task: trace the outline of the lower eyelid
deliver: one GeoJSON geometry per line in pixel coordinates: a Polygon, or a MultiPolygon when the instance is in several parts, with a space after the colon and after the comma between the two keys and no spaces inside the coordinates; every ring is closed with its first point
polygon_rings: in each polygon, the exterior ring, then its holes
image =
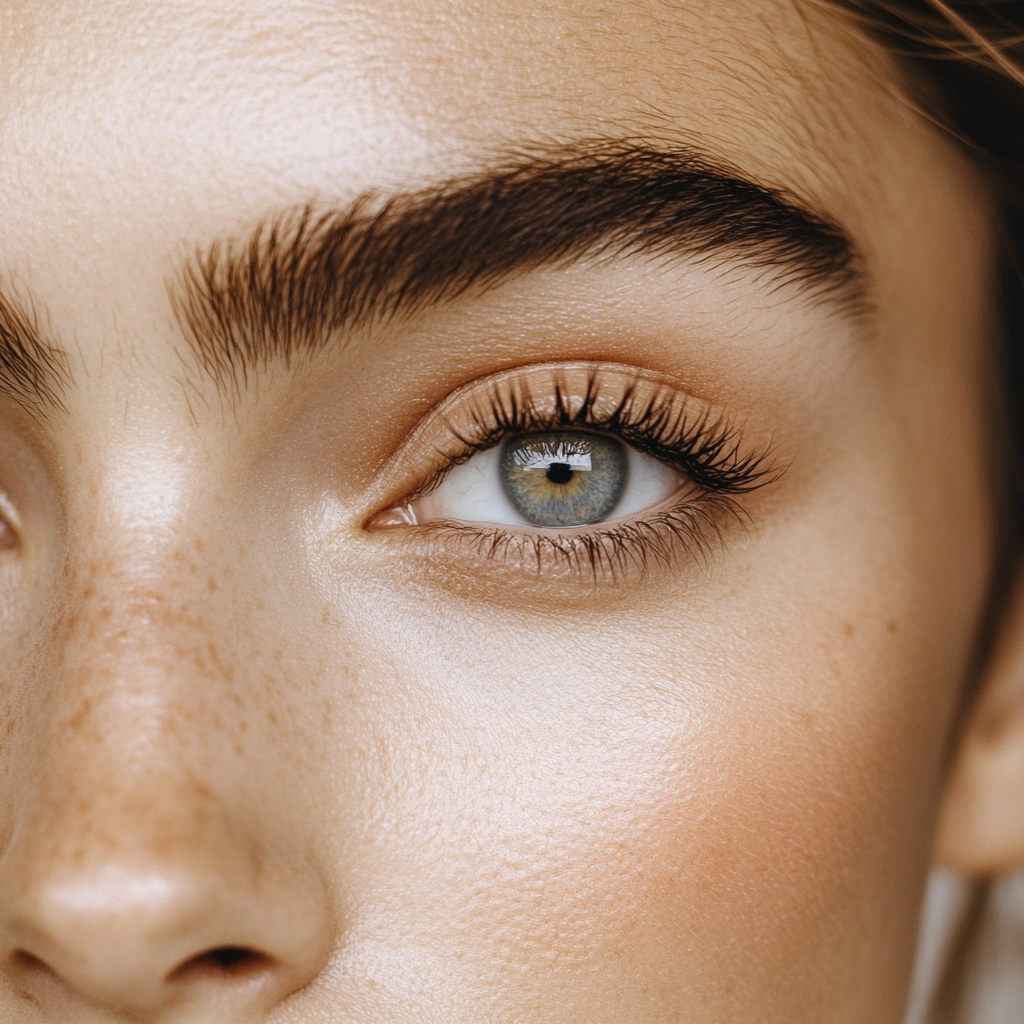
{"type": "Polygon", "coordinates": [[[442,568],[446,587],[451,583],[454,571],[463,585],[490,581],[481,593],[489,600],[500,600],[504,587],[493,587],[494,581],[510,579],[509,572],[522,579],[571,580],[588,586],[634,582],[687,566],[706,568],[731,535],[733,526],[746,527],[748,517],[732,497],[685,483],[670,499],[648,513],[586,527],[568,529],[508,528],[498,524],[442,521],[422,523],[420,528],[405,535],[427,564],[442,568]]]}

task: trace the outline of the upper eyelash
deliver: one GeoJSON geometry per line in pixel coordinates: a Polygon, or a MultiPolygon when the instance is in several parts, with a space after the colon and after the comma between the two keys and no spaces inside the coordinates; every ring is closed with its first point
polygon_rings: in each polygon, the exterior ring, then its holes
{"type": "Polygon", "coordinates": [[[618,437],[639,451],[674,466],[702,488],[724,494],[744,494],[774,481],[781,474],[771,458],[771,446],[744,453],[739,432],[725,417],[702,410],[695,416],[688,413],[688,403],[665,385],[643,400],[637,399],[636,384],[626,386],[620,399],[608,410],[599,414],[596,408],[600,392],[600,371],[591,372],[581,401],[572,400],[557,380],[554,385],[554,409],[545,410],[515,387],[503,393],[496,385],[487,391],[483,406],[475,405],[471,411],[472,431],[458,430],[448,422],[447,427],[462,449],[446,456],[447,465],[416,493],[423,494],[437,487],[453,466],[463,463],[477,453],[491,449],[508,437],[539,430],[582,428],[605,431],[618,437]]]}

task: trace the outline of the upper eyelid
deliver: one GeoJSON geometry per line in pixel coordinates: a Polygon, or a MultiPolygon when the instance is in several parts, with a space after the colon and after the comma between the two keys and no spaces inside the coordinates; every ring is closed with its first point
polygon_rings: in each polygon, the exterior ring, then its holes
{"type": "Polygon", "coordinates": [[[644,371],[624,364],[582,361],[536,363],[507,369],[476,378],[456,387],[424,414],[383,466],[371,490],[370,501],[381,505],[405,496],[431,472],[422,464],[432,459],[438,468],[463,454],[469,454],[459,440],[459,414],[465,415],[468,401],[488,389],[499,387],[505,382],[519,382],[531,377],[546,377],[549,381],[553,375],[566,374],[592,375],[596,372],[609,376],[615,374],[633,379],[640,376],[653,380],[667,380],[663,375],[644,371]],[[420,470],[410,470],[410,462],[420,462],[420,470]],[[420,480],[411,479],[418,475],[420,480]]]}
{"type": "MultiPolygon", "coordinates": [[[[560,386],[562,397],[572,402],[581,402],[588,386],[597,380],[603,392],[597,404],[605,403],[606,409],[615,407],[623,389],[632,386],[635,396],[662,390],[676,398],[680,408],[685,404],[691,425],[701,425],[728,424],[725,410],[693,393],[666,375],[622,363],[574,362],[533,364],[488,375],[455,389],[423,417],[383,468],[369,497],[374,513],[424,492],[431,485],[442,480],[446,468],[468,458],[481,447],[466,444],[465,428],[472,429],[473,403],[506,388],[528,388],[536,406],[554,407],[560,386]]],[[[750,475],[757,464],[764,464],[765,483],[774,478],[772,467],[767,465],[770,443],[743,454],[739,441],[731,442],[728,433],[721,433],[722,442],[733,447],[737,483],[744,474],[750,475]]],[[[623,440],[647,454],[664,455],[620,434],[623,440]]]]}

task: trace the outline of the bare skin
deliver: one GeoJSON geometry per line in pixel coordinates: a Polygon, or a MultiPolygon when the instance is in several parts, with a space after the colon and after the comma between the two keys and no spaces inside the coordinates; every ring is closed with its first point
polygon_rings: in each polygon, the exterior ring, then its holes
{"type": "MultiPolygon", "coordinates": [[[[0,268],[11,302],[34,311],[52,385],[7,389],[0,408],[0,478],[8,523],[0,569],[5,737],[0,806],[0,1016],[4,1021],[287,1022],[899,1022],[955,724],[994,575],[995,523],[985,456],[993,233],[986,193],[970,164],[901,100],[897,74],[881,52],[823,7],[778,2],[488,3],[51,3],[35,0],[4,16],[0,96],[0,268]],[[183,263],[304,204],[343,211],[361,196],[411,195],[575,146],[624,145],[691,155],[765,188],[847,235],[865,302],[858,308],[777,265],[755,267],[743,253],[595,254],[536,265],[392,316],[337,325],[322,345],[243,368],[213,363],[189,320],[183,263]],[[740,455],[765,460],[761,482],[711,509],[703,536],[662,538],[662,557],[632,557],[613,567],[534,556],[530,538],[558,531],[512,526],[515,543],[469,541],[454,527],[395,519],[433,475],[470,389],[529,375],[541,405],[561,379],[575,398],[596,373],[608,394],[633,374],[725,424],[740,455]]],[[[978,804],[959,788],[939,840],[947,860],[980,870],[988,864],[965,824],[978,804]]],[[[681,472],[678,491],[689,504],[709,492],[681,472]]],[[[1012,837],[1000,846],[1003,867],[1019,856],[1012,837]]]]}

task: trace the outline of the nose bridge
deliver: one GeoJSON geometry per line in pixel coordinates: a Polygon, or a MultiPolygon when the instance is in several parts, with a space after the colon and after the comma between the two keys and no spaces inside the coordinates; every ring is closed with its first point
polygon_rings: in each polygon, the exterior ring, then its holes
{"type": "Polygon", "coordinates": [[[222,1013],[271,1004],[316,975],[331,946],[332,924],[320,876],[294,832],[286,843],[254,791],[266,766],[247,762],[234,740],[240,721],[239,678],[232,635],[237,616],[200,541],[163,531],[123,532],[119,543],[83,543],[81,560],[68,575],[60,627],[25,712],[31,719],[17,754],[14,832],[0,863],[0,968],[32,988],[41,973],[58,978],[65,993],[125,1010],[156,1012],[185,1000],[216,999],[222,1013]]]}
{"type": "Polygon", "coordinates": [[[123,742],[149,742],[190,679],[195,680],[204,666],[195,664],[183,673],[182,652],[195,649],[200,636],[212,637],[216,632],[211,616],[216,606],[202,599],[196,582],[203,568],[210,572],[209,557],[199,558],[204,529],[201,524],[189,525],[189,459],[184,451],[161,445],[127,441],[110,445],[105,458],[89,460],[69,474],[68,488],[91,499],[71,504],[67,524],[67,562],[57,605],[62,609],[48,660],[54,667],[47,683],[64,712],[48,716],[50,726],[66,729],[65,741],[87,741],[94,722],[117,731],[119,722],[129,722],[123,742]]]}
{"type": "MultiPolygon", "coordinates": [[[[51,643],[42,660],[41,676],[31,683],[41,698],[28,704],[36,719],[33,730],[37,784],[46,787],[48,778],[91,780],[94,795],[127,793],[145,775],[176,773],[185,764],[201,764],[196,745],[203,732],[193,726],[212,713],[225,682],[233,677],[230,632],[214,604],[199,593],[199,566],[177,545],[154,552],[151,540],[140,546],[130,535],[108,550],[83,559],[69,573],[51,643]]],[[[70,793],[66,780],[57,789],[70,793]]]]}
{"type": "Polygon", "coordinates": [[[200,656],[200,651],[223,650],[232,645],[227,621],[228,603],[222,594],[214,601],[216,567],[210,562],[201,539],[177,538],[157,544],[149,537],[140,539],[121,536],[112,548],[98,553],[73,573],[64,598],[63,637],[55,653],[61,662],[59,677],[66,688],[83,692],[148,692],[166,702],[189,681],[225,671],[223,654],[211,661],[200,656]]]}
{"type": "Polygon", "coordinates": [[[24,702],[27,748],[20,753],[26,790],[36,797],[21,801],[20,819],[88,820],[78,834],[113,847],[130,841],[140,850],[147,823],[159,822],[160,841],[167,850],[172,837],[209,835],[233,782],[240,776],[233,737],[243,723],[246,683],[240,663],[252,664],[252,623],[246,620],[246,587],[239,585],[242,544],[230,518],[199,514],[215,504],[205,491],[220,478],[211,459],[203,472],[199,455],[182,447],[128,440],[111,444],[104,459],[90,459],[68,484],[73,491],[91,498],[70,507],[66,530],[67,557],[54,602],[54,620],[24,702]]]}
{"type": "MultiPolygon", "coordinates": [[[[196,552],[188,550],[189,539],[171,531],[130,529],[115,521],[72,536],[68,545],[73,555],[68,561],[56,603],[56,620],[39,663],[39,676],[30,685],[41,697],[28,705],[38,719],[34,733],[48,742],[37,744],[43,776],[49,761],[61,772],[60,764],[74,760],[80,773],[91,774],[88,765],[120,762],[118,777],[128,779],[139,762],[154,767],[183,736],[174,726],[181,714],[196,714],[195,699],[204,694],[213,700],[217,694],[211,671],[213,659],[199,656],[202,650],[225,650],[225,623],[216,621],[218,607],[203,595],[197,581],[202,568],[196,552]]],[[[219,653],[215,661],[224,672],[224,656],[219,653]]]]}

